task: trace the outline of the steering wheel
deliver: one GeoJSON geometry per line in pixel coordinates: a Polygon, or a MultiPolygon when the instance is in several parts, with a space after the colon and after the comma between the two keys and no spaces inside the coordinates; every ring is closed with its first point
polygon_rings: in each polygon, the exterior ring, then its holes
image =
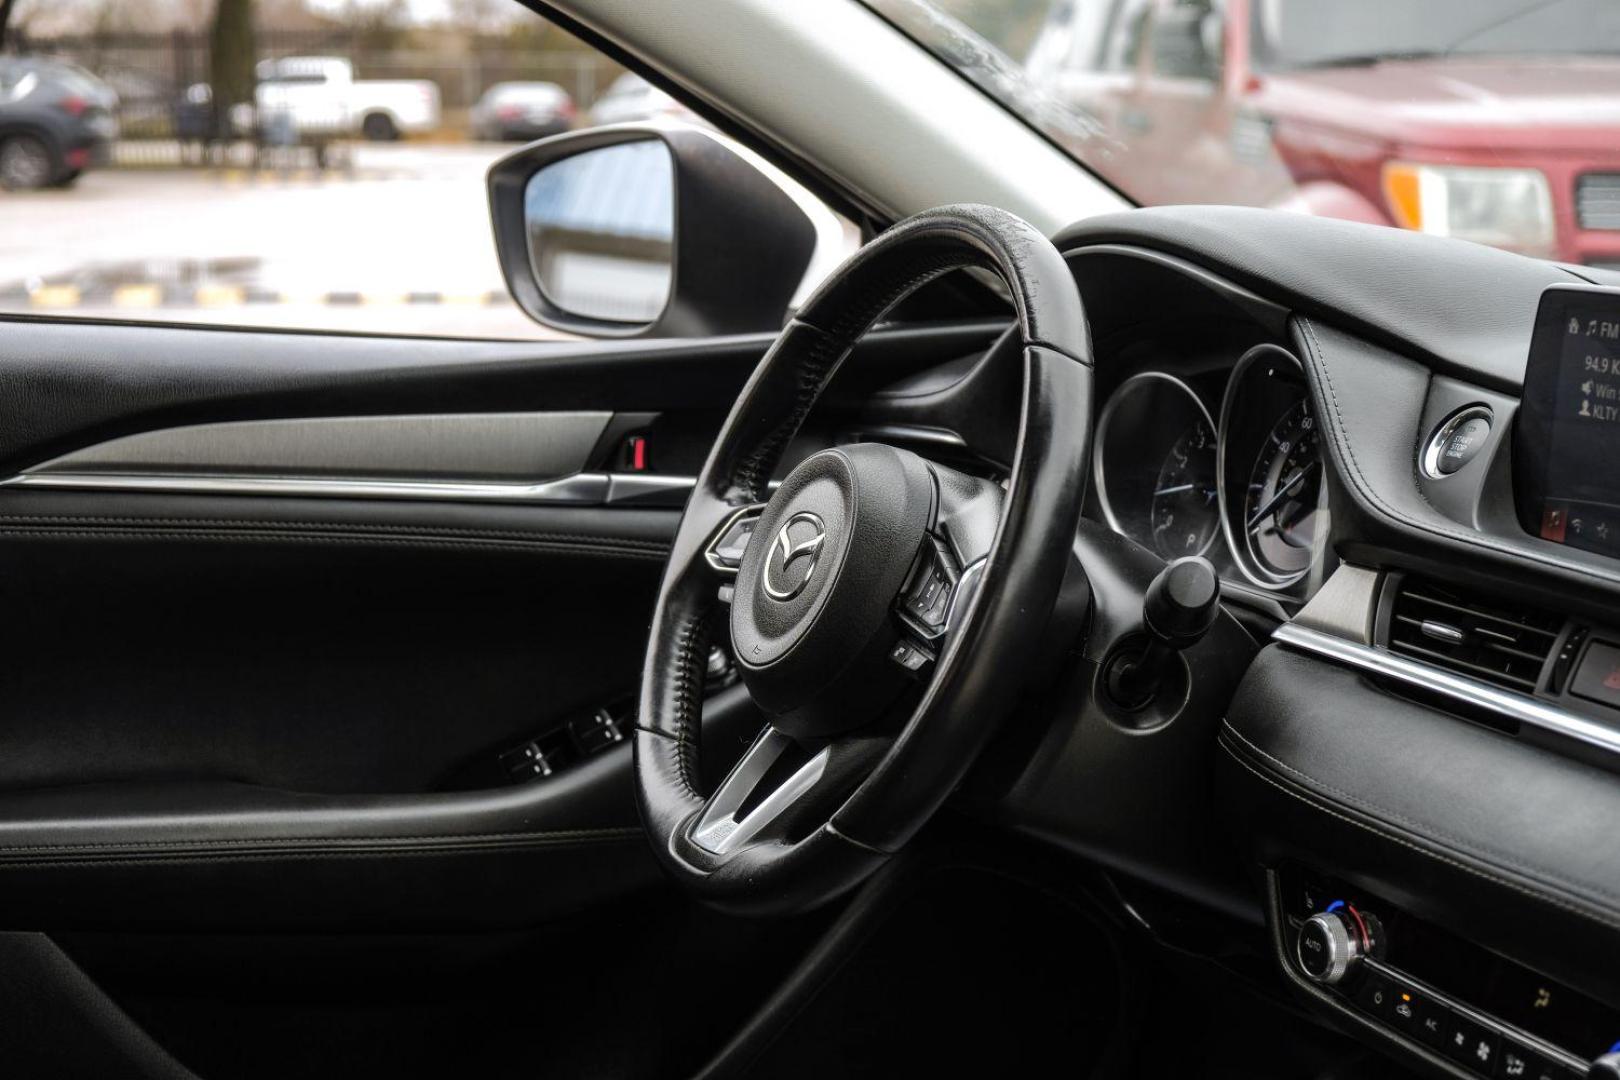
{"type": "Polygon", "coordinates": [[[674,541],[652,622],[634,744],[638,804],[658,858],[680,883],[714,906],[758,915],[808,909],[858,884],[910,839],[949,795],[1006,712],[1042,636],[1063,576],[1078,519],[1090,450],[1091,370],[1087,322],[1071,275],[1053,244],[1023,220],[991,207],[964,205],[933,209],[898,223],[850,257],[814,294],[761,360],[727,418],[700,475],[674,541]],[[897,300],[946,273],[969,266],[997,273],[1015,303],[1020,344],[991,354],[1023,368],[1016,448],[1003,483],[964,474],[885,443],[855,443],[806,457],[772,493],[769,480],[790,441],[854,344],[897,300]],[[730,643],[744,684],[770,723],[711,795],[701,789],[699,725],[709,634],[728,598],[730,643]]]}

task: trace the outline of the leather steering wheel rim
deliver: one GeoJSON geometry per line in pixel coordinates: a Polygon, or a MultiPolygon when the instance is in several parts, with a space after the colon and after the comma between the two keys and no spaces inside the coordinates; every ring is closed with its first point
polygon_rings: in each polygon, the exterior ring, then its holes
{"type": "MultiPolygon", "coordinates": [[[[1062,256],[1040,232],[1014,215],[984,206],[962,205],[934,209],[902,221],[859,250],[820,287],[769,349],[737,399],[697,480],[671,551],[651,625],[634,744],[638,805],[658,859],[683,886],[713,905],[750,914],[807,910],[858,884],[916,833],[960,781],[1014,698],[1044,631],[1067,566],[1088,472],[1092,413],[1089,332],[1078,292],[1062,256]],[[827,818],[800,837],[747,844],[719,859],[694,848],[689,834],[707,804],[700,781],[700,722],[709,626],[718,606],[720,579],[704,556],[720,525],[743,507],[765,502],[769,477],[822,391],[861,336],[899,299],[950,271],[971,267],[992,271],[1005,282],[1016,309],[1016,348],[996,350],[1023,367],[1017,443],[988,557],[961,619],[943,640],[933,671],[908,719],[827,818]]],[[[771,542],[756,534],[749,548],[771,542]]]]}

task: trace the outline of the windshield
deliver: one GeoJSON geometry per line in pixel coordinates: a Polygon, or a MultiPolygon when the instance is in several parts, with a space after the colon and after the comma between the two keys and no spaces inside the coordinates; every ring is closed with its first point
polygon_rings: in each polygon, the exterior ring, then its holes
{"type": "Polygon", "coordinates": [[[868,5],[1138,204],[1217,203],[1277,208],[1436,233],[1570,262],[1620,267],[1620,2],[1609,0],[867,0],[868,5]]]}

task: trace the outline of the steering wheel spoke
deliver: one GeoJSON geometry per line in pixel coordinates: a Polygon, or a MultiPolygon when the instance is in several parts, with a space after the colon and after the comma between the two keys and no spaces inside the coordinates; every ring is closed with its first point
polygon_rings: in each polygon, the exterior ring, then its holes
{"type": "Polygon", "coordinates": [[[849,737],[806,746],[768,725],[705,803],[684,836],[689,851],[700,864],[722,860],[753,844],[787,844],[830,817],[843,797],[885,749],[889,739],[877,737],[849,737]]]}

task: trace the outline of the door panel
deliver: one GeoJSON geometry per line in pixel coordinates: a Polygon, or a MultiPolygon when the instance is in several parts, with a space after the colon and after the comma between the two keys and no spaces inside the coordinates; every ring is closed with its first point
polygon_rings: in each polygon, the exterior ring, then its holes
{"type": "MultiPolygon", "coordinates": [[[[0,916],[16,929],[471,929],[536,923],[647,887],[657,875],[637,827],[625,744],[560,765],[555,775],[513,783],[502,755],[605,707],[623,724],[636,687],[648,618],[685,480],[696,472],[720,420],[769,340],[524,344],[227,331],[18,319],[0,322],[0,635],[7,662],[0,690],[0,916]],[[127,485],[130,471],[163,478],[330,480],[327,487],[127,485]],[[486,489],[572,483],[569,498],[537,498],[486,489]],[[67,455],[76,486],[50,486],[64,474],[40,466],[67,455]],[[623,453],[630,436],[645,439],[640,461],[623,453]]],[[[1002,327],[992,322],[879,332],[861,348],[844,391],[851,408],[941,360],[983,351],[1002,327]]],[[[712,695],[705,718],[720,764],[740,750],[759,722],[740,689],[712,695]]]]}

